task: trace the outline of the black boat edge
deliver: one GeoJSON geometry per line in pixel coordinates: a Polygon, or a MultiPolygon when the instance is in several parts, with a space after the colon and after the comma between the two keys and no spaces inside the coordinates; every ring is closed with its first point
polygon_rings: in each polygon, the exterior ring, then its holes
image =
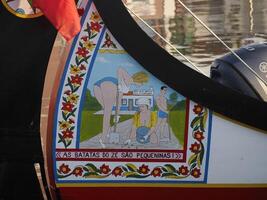
{"type": "Polygon", "coordinates": [[[110,31],[123,48],[138,62],[148,71],[167,85],[186,97],[218,113],[235,120],[253,127],[267,131],[267,124],[265,119],[267,108],[267,103],[245,95],[223,85],[222,85],[190,68],[175,58],[153,41],[137,24],[125,7],[121,0],[114,0],[110,1],[104,0],[93,0],[96,7],[105,24],[110,31]]]}

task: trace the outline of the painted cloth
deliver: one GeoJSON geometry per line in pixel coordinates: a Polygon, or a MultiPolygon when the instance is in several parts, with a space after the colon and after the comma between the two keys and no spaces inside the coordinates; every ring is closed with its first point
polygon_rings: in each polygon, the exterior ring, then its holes
{"type": "Polygon", "coordinates": [[[69,41],[79,32],[81,28],[80,24],[80,20],[76,6],[75,1],[73,0],[34,0],[33,3],[34,7],[39,8],[44,14],[48,19],[66,40],[69,41]]]}
{"type": "Polygon", "coordinates": [[[158,117],[161,118],[167,118],[168,117],[168,113],[165,112],[161,110],[159,110],[158,113],[158,117]]]}
{"type": "Polygon", "coordinates": [[[118,85],[118,80],[116,78],[112,77],[105,77],[101,79],[94,83],[96,84],[93,84],[99,87],[100,87],[100,85],[104,82],[111,82],[115,84],[116,85],[118,85]]]}
{"type": "Polygon", "coordinates": [[[157,120],[157,113],[153,111],[151,111],[150,119],[148,123],[148,124],[145,125],[141,124],[141,119],[140,112],[137,112],[134,116],[133,121],[133,125],[138,128],[138,127],[145,126],[149,128],[154,127],[156,126],[157,120]]]}

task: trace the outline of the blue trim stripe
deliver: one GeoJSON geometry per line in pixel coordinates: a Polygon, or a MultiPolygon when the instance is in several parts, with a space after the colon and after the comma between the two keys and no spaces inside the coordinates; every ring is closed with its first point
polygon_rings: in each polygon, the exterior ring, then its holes
{"type": "Polygon", "coordinates": [[[210,156],[210,149],[211,139],[212,123],[212,112],[213,111],[209,110],[209,123],[208,134],[207,149],[206,158],[205,171],[204,182],[207,183],[208,177],[209,160],[210,156]]]}

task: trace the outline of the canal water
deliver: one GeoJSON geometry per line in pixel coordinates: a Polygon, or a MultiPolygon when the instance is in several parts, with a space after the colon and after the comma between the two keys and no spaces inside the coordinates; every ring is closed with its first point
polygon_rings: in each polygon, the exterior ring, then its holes
{"type": "MultiPolygon", "coordinates": [[[[191,14],[182,7],[178,0],[127,0],[126,5],[140,17],[143,19],[154,29],[197,66],[201,68],[208,76],[209,72],[209,67],[213,60],[229,52],[217,39],[200,24],[197,20],[193,18],[191,14]]],[[[235,49],[247,44],[257,42],[263,42],[267,41],[267,0],[182,0],[182,2],[226,43],[230,48],[235,49]]],[[[141,22],[140,20],[136,19],[139,25],[160,45],[180,60],[189,65],[175,50],[171,48],[161,39],[141,22]]]]}

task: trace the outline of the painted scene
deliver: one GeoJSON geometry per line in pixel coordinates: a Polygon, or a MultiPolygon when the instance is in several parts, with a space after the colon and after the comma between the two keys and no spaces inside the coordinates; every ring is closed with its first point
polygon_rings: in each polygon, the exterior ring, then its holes
{"type": "Polygon", "coordinates": [[[155,78],[141,67],[139,64],[126,53],[113,53],[98,53],[93,67],[92,68],[88,83],[83,95],[80,134],[80,148],[97,148],[120,149],[183,149],[186,117],[186,99],[163,83],[155,78]]]}

